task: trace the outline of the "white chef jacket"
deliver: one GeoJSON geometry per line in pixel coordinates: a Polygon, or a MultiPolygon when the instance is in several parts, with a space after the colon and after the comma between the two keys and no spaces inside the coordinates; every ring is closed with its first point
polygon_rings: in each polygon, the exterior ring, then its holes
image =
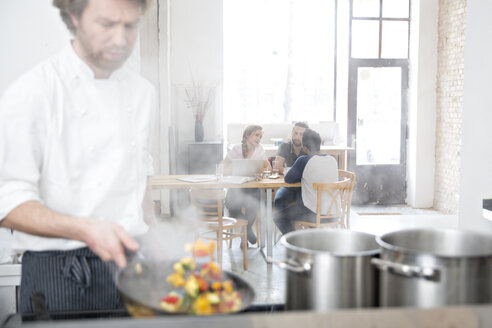
{"type": "MultiPolygon", "coordinates": [[[[5,92],[0,102],[0,220],[4,219],[11,210],[29,200],[38,201],[54,211],[80,217],[88,217],[116,222],[133,235],[143,234],[148,228],[143,219],[142,203],[145,192],[147,177],[153,174],[151,151],[152,123],[156,105],[156,95],[153,86],[137,74],[126,68],[122,68],[112,73],[109,79],[95,79],[93,72],[75,53],[69,44],[63,51],[40,64],[14,82],[5,92]]],[[[15,231],[13,248],[21,250],[66,250],[86,246],[79,241],[54,238],[43,238],[15,231]]]]}

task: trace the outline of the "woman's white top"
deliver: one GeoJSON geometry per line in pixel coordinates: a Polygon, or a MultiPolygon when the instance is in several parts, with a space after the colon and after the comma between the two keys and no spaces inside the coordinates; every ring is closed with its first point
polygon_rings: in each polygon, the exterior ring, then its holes
{"type": "MultiPolygon", "coordinates": [[[[228,152],[227,157],[229,160],[238,159],[245,159],[243,156],[242,149],[242,145],[238,144],[240,145],[236,145],[228,152]]],[[[261,144],[258,144],[255,148],[251,157],[246,158],[249,159],[259,159],[266,160],[267,158],[266,153],[264,149],[261,144]]]]}

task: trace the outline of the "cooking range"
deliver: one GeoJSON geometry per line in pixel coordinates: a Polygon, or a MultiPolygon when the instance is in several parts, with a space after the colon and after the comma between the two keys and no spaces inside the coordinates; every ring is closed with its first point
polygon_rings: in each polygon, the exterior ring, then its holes
{"type": "MultiPolygon", "coordinates": [[[[90,319],[106,320],[126,318],[133,320],[126,310],[122,309],[105,311],[90,311],[49,313],[46,311],[37,309],[37,312],[33,314],[12,314],[5,319],[1,326],[3,328],[9,328],[20,327],[24,324],[37,322],[56,321],[66,320],[74,322],[81,320],[92,320],[90,319]]],[[[241,313],[262,313],[285,312],[285,305],[281,303],[277,304],[253,304],[246,310],[236,315],[241,315],[241,313]]]]}
{"type": "MultiPolygon", "coordinates": [[[[467,305],[490,304],[492,299],[492,240],[489,235],[454,229],[411,229],[392,232],[376,238],[353,231],[328,231],[314,230],[293,232],[281,237],[286,248],[287,260],[273,262],[287,270],[286,303],[256,305],[249,302],[245,312],[211,317],[206,323],[221,323],[225,327],[230,327],[232,322],[237,320],[250,326],[259,321],[250,319],[258,316],[265,322],[270,318],[275,319],[282,316],[247,315],[247,313],[285,313],[294,314],[290,310],[328,313],[333,310],[386,307],[435,308],[467,305]],[[337,281],[336,285],[327,285],[327,281],[337,281]]],[[[120,323],[132,327],[135,323],[126,311],[63,313],[48,314],[44,306],[38,305],[34,315],[11,315],[4,324],[5,327],[15,327],[38,320],[60,320],[68,320],[82,326],[85,319],[98,318],[108,321],[90,321],[85,323],[114,323],[115,327],[123,328],[120,323]]],[[[164,323],[181,327],[187,327],[204,320],[203,317],[175,315],[163,312],[153,326],[164,323]]],[[[150,276],[145,276],[150,287],[155,286],[150,276]]],[[[150,296],[151,292],[145,292],[143,296],[150,296]]],[[[163,272],[159,269],[147,272],[163,272]]]]}

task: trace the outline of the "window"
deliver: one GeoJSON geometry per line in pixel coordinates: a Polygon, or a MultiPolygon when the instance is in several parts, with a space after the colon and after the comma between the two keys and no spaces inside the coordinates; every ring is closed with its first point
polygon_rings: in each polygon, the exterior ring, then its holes
{"type": "Polygon", "coordinates": [[[328,121],[337,121],[344,141],[348,123],[348,94],[350,58],[375,59],[408,57],[409,17],[410,8],[409,0],[223,0],[224,46],[224,125],[235,122],[260,123],[303,121],[313,122],[328,121]]]}
{"type": "Polygon", "coordinates": [[[335,65],[335,0],[224,0],[224,118],[226,122],[252,122],[261,123],[301,121],[313,122],[334,120],[335,65]]]}
{"type": "Polygon", "coordinates": [[[409,51],[410,7],[410,0],[352,0],[351,39],[351,58],[394,58],[407,59],[409,51]]]}

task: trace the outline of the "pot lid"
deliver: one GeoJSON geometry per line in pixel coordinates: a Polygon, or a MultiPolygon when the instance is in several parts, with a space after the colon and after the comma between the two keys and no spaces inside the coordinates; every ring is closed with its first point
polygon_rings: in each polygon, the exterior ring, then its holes
{"type": "Polygon", "coordinates": [[[313,254],[328,254],[332,256],[343,257],[374,255],[380,252],[380,248],[376,242],[375,236],[365,233],[348,230],[325,228],[327,229],[317,229],[301,230],[288,233],[282,237],[281,242],[287,249],[302,253],[313,254]]]}
{"type": "Polygon", "coordinates": [[[396,231],[388,233],[376,238],[377,243],[384,249],[395,251],[417,254],[427,254],[442,257],[475,257],[492,255],[492,235],[485,234],[467,230],[435,228],[433,229],[409,229],[396,231]]]}

